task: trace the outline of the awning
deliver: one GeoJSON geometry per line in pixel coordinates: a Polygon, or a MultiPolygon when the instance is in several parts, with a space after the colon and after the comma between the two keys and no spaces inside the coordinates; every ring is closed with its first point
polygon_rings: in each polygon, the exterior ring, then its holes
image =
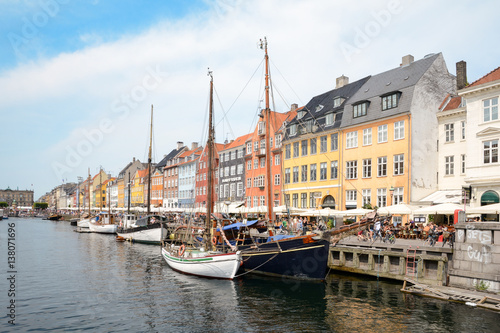
{"type": "Polygon", "coordinates": [[[227,225],[222,228],[224,230],[236,229],[239,230],[242,226],[245,227],[245,226],[247,227],[253,225],[259,221],[257,220],[251,220],[253,221],[239,222],[227,225]]]}
{"type": "Polygon", "coordinates": [[[433,204],[450,203],[462,204],[463,194],[461,189],[457,189],[459,190],[443,190],[437,191],[421,199],[420,202],[432,202],[433,204]]]}

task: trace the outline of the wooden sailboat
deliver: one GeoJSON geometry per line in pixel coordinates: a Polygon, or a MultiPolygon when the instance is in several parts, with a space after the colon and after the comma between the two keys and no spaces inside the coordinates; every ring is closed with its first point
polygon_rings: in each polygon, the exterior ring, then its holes
{"type": "MultiPolygon", "coordinates": [[[[240,232],[240,243],[236,245],[241,251],[244,263],[243,267],[245,271],[265,275],[301,279],[325,280],[326,274],[329,245],[329,239],[323,239],[318,235],[299,235],[295,236],[273,235],[272,232],[264,233],[265,237],[250,237],[250,233],[240,232]]],[[[265,109],[263,113],[265,123],[266,173],[267,215],[267,221],[270,228],[274,228],[274,221],[272,193],[272,178],[271,169],[272,161],[270,140],[271,130],[271,111],[269,105],[269,59],[267,49],[267,41],[265,37],[261,42],[261,47],[265,52],[265,109]]],[[[249,223],[243,229],[250,228],[249,223]]],[[[252,227],[260,227],[257,223],[252,227]]],[[[231,227],[226,226],[228,231],[231,227]]]]}
{"type": "MultiPolygon", "coordinates": [[[[146,217],[139,219],[134,215],[129,212],[122,217],[121,224],[117,231],[118,238],[122,240],[128,240],[133,242],[159,245],[161,242],[162,232],[166,235],[167,231],[162,224],[162,217],[160,216],[151,215],[150,206],[151,208],[151,177],[152,155],[152,142],[153,120],[153,104],[151,110],[150,137],[148,157],[148,179],[147,184],[148,188],[147,193],[147,212],[146,217]]],[[[130,181],[130,174],[129,176],[129,183],[130,181]]],[[[130,199],[130,193],[129,195],[129,201],[130,199]]]]}
{"type": "Polygon", "coordinates": [[[212,242],[214,226],[212,220],[214,180],[214,167],[213,163],[214,157],[214,132],[212,123],[213,101],[213,76],[209,70],[210,82],[210,98],[209,121],[209,129],[207,145],[208,151],[208,181],[206,223],[204,239],[204,246],[198,249],[186,249],[185,245],[177,246],[173,244],[162,247],[162,256],[171,268],[182,273],[204,277],[226,279],[233,279],[235,276],[241,264],[241,255],[239,251],[235,252],[214,251],[212,242]]]}
{"type": "Polygon", "coordinates": [[[89,228],[89,223],[92,218],[91,212],[90,201],[90,181],[91,179],[90,170],[89,168],[88,177],[88,178],[85,192],[88,193],[89,198],[88,207],[88,212],[84,214],[81,218],[77,223],[77,227],[84,228],[89,228]]]}

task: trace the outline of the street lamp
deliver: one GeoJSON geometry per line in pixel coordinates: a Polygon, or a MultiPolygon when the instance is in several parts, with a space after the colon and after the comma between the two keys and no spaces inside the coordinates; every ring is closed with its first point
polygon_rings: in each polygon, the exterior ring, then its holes
{"type": "Polygon", "coordinates": [[[394,190],[395,190],[393,186],[391,186],[390,190],[389,188],[391,199],[391,205],[393,205],[393,196],[394,190]]]}

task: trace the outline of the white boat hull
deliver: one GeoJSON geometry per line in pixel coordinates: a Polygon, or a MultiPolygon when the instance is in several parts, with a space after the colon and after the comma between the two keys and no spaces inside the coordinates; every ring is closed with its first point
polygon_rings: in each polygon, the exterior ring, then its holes
{"type": "Polygon", "coordinates": [[[90,222],[89,223],[89,230],[92,232],[98,233],[115,234],[117,230],[117,225],[113,224],[98,224],[90,222]]]}
{"type": "Polygon", "coordinates": [[[162,256],[170,267],[175,270],[187,274],[204,277],[224,279],[233,279],[240,266],[242,261],[240,252],[223,254],[210,254],[206,252],[199,253],[189,256],[187,251],[180,257],[172,252],[177,250],[170,250],[162,247],[162,256]]]}
{"type": "Polygon", "coordinates": [[[85,219],[84,219],[77,221],[77,226],[81,228],[89,228],[89,224],[90,220],[89,218],[85,219]]]}
{"type": "MultiPolygon", "coordinates": [[[[162,235],[162,228],[155,228],[153,229],[149,229],[134,231],[129,230],[128,232],[117,232],[118,236],[130,241],[134,242],[152,244],[160,244],[162,235]]],[[[167,235],[167,229],[163,227],[163,236],[167,235]]]]}

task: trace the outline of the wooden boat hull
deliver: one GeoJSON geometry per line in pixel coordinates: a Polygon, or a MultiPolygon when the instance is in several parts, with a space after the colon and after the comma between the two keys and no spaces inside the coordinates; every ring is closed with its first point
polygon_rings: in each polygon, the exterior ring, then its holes
{"type": "Polygon", "coordinates": [[[162,230],[161,223],[155,223],[149,225],[125,229],[123,228],[118,228],[117,232],[118,236],[122,237],[126,240],[139,243],[150,244],[154,244],[158,245],[161,243],[162,237],[167,235],[168,231],[166,228],[163,228],[163,232],[162,230]]]}
{"type": "Polygon", "coordinates": [[[241,264],[242,258],[240,252],[209,255],[202,255],[190,257],[186,256],[188,252],[186,251],[185,256],[179,256],[170,249],[162,248],[162,255],[164,259],[171,268],[185,274],[194,275],[202,277],[222,279],[233,279],[235,276],[241,264]]]}
{"type": "Polygon", "coordinates": [[[253,248],[250,246],[238,246],[242,253],[243,261],[243,269],[247,272],[264,275],[280,277],[287,277],[295,279],[314,280],[324,280],[326,277],[329,249],[329,241],[321,239],[315,240],[308,237],[297,237],[259,244],[258,248],[253,248]]]}

